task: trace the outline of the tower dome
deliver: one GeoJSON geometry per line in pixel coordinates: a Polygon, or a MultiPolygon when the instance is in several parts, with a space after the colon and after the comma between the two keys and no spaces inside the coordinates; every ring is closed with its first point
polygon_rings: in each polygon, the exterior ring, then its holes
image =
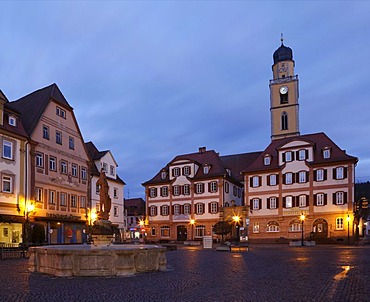
{"type": "Polygon", "coordinates": [[[274,52],[273,56],[274,64],[278,63],[277,62],[289,60],[293,60],[293,53],[291,48],[285,46],[282,42],[280,47],[274,52]]]}

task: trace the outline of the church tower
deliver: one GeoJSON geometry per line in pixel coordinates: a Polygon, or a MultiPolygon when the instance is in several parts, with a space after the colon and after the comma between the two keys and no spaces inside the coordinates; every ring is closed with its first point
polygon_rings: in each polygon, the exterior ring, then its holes
{"type": "Polygon", "coordinates": [[[298,76],[294,74],[295,63],[293,57],[292,49],[283,45],[283,37],[281,37],[281,46],[274,52],[273,57],[274,63],[272,67],[273,74],[273,78],[270,82],[270,102],[271,124],[271,140],[300,135],[299,128],[299,108],[298,99],[299,95],[298,86],[298,76]]]}

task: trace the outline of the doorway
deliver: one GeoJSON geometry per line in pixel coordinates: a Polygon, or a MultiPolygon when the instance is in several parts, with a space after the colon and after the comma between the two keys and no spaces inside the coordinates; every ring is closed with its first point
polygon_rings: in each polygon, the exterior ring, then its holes
{"type": "Polygon", "coordinates": [[[187,239],[187,229],[185,225],[180,225],[178,226],[177,227],[177,241],[186,241],[187,239]]]}
{"type": "Polygon", "coordinates": [[[314,239],[323,239],[328,238],[328,225],[327,221],[321,218],[316,220],[315,220],[313,224],[313,231],[312,229],[314,239]]]}

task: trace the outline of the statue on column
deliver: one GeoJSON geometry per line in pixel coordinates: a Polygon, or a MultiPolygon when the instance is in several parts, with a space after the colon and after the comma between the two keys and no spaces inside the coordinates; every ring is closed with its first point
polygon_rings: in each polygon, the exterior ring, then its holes
{"type": "Polygon", "coordinates": [[[109,187],[108,183],[106,179],[105,173],[102,168],[100,175],[100,176],[97,182],[97,185],[99,185],[100,189],[99,193],[100,197],[100,210],[97,215],[99,220],[108,220],[109,218],[111,207],[111,199],[109,195],[109,187]]]}

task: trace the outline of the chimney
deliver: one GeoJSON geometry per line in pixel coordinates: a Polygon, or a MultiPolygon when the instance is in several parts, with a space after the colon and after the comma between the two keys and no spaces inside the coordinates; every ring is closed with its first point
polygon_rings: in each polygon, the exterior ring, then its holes
{"type": "Polygon", "coordinates": [[[199,147],[199,153],[205,153],[206,151],[206,147],[199,147]]]}

